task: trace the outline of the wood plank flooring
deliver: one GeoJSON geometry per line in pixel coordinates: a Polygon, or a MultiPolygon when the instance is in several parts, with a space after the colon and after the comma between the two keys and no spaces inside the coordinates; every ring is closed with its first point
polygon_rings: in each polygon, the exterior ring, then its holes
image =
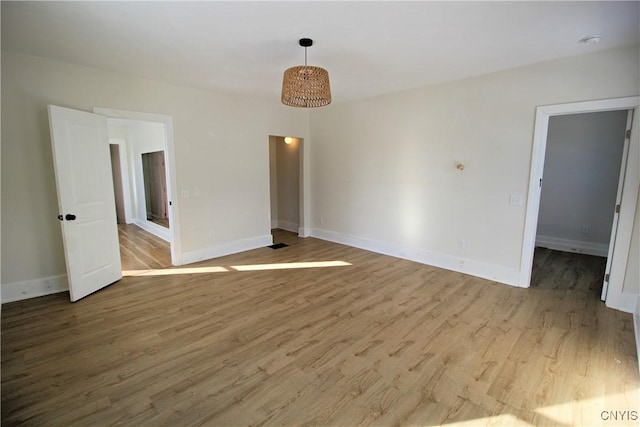
{"type": "Polygon", "coordinates": [[[169,243],[154,235],[143,230],[137,226],[132,224],[119,224],[118,229],[122,268],[124,270],[136,270],[166,268],[172,266],[171,259],[171,251],[169,243]]]}
{"type": "Polygon", "coordinates": [[[604,265],[601,258],[537,249],[532,289],[521,289],[311,238],[303,239],[278,231],[274,239],[291,245],[281,249],[264,248],[188,266],[190,273],[152,276],[131,276],[75,304],[63,293],[4,305],[2,311],[2,425],[131,425],[135,426],[248,425],[603,425],[608,426],[637,425],[637,421],[602,421],[602,411],[638,411],[640,386],[631,315],[606,308],[598,297],[604,265]],[[341,261],[349,265],[325,267],[272,269],[282,265],[318,261],[341,261]]]}

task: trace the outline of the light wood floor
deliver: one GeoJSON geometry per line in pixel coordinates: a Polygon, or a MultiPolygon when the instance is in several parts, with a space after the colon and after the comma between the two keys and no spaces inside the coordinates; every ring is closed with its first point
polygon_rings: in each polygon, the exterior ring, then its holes
{"type": "Polygon", "coordinates": [[[122,269],[125,270],[137,270],[167,268],[172,266],[171,260],[170,245],[169,243],[143,230],[137,226],[132,224],[119,224],[118,228],[122,269]]]}
{"type": "Polygon", "coordinates": [[[496,425],[637,425],[637,421],[601,421],[602,411],[639,410],[638,391],[640,387],[631,316],[605,308],[598,297],[604,263],[601,258],[537,250],[533,288],[521,289],[323,241],[277,232],[275,242],[286,240],[292,246],[276,250],[263,248],[194,265],[200,273],[129,277],[73,305],[64,293],[4,305],[2,309],[2,425],[227,425],[436,425],[441,424],[496,425]],[[239,266],[306,262],[343,261],[351,265],[327,267],[241,271],[239,266]]]}

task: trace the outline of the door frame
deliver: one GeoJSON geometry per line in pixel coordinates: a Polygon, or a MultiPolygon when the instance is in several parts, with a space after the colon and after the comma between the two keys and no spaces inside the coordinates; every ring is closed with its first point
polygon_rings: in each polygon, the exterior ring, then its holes
{"type": "MultiPolygon", "coordinates": [[[[549,119],[553,116],[582,113],[636,109],[640,104],[640,96],[629,97],[570,103],[545,106],[540,106],[536,108],[533,144],[523,241],[521,255],[519,286],[525,288],[530,286],[540,201],[549,119]]],[[[635,299],[623,298],[623,285],[630,244],[636,205],[638,196],[637,179],[640,163],[637,158],[638,142],[633,140],[638,135],[638,119],[636,118],[629,149],[629,155],[631,159],[628,164],[624,179],[625,191],[622,196],[622,200],[617,232],[616,250],[613,255],[612,268],[609,284],[608,294],[605,303],[609,307],[629,312],[634,310],[635,299]]]]}
{"type": "Polygon", "coordinates": [[[159,123],[163,124],[165,147],[164,146],[167,180],[167,194],[170,202],[168,215],[170,224],[169,231],[172,265],[178,266],[183,264],[181,246],[180,232],[179,211],[177,192],[174,139],[173,123],[172,116],[153,113],[139,112],[100,107],[94,107],[92,112],[111,118],[125,119],[159,123]]]}

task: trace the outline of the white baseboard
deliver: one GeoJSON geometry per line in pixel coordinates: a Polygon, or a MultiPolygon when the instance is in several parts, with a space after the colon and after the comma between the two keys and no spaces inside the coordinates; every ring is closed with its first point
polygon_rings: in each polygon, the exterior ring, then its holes
{"type": "Polygon", "coordinates": [[[287,231],[295,233],[299,233],[299,224],[286,221],[282,220],[278,220],[277,223],[277,228],[287,231]]]}
{"type": "MultiPolygon", "coordinates": [[[[66,275],[60,275],[43,278],[11,283],[4,283],[0,285],[1,289],[1,300],[3,304],[10,302],[37,297],[60,292],[68,291],[68,283],[66,275]]],[[[232,254],[267,246],[274,243],[271,234],[229,242],[222,245],[207,248],[200,250],[183,253],[183,262],[187,264],[218,257],[232,254]]]]}
{"type": "Polygon", "coordinates": [[[24,281],[9,283],[3,283],[1,286],[2,303],[17,301],[42,296],[61,292],[68,291],[68,283],[66,275],[59,275],[49,277],[24,281]]]}
{"type": "Polygon", "coordinates": [[[636,343],[638,361],[639,367],[640,372],[640,296],[637,296],[636,300],[636,304],[633,316],[634,322],[635,339],[636,343]]]}
{"type": "Polygon", "coordinates": [[[404,259],[470,275],[517,287],[519,282],[519,270],[462,258],[415,248],[404,247],[394,244],[343,234],[315,228],[310,230],[312,236],[320,239],[342,244],[382,254],[404,259]]]}
{"type": "Polygon", "coordinates": [[[608,244],[597,243],[578,241],[547,236],[540,236],[536,236],[536,246],[544,247],[549,249],[567,252],[578,253],[603,257],[607,257],[608,253],[608,244]]]}
{"type": "Polygon", "coordinates": [[[194,251],[186,252],[182,254],[183,263],[187,264],[219,257],[246,251],[254,249],[268,246],[273,244],[273,238],[269,233],[268,235],[258,236],[234,241],[194,251]]]}
{"type": "Polygon", "coordinates": [[[150,221],[143,221],[138,219],[134,219],[134,224],[146,231],[170,243],[170,233],[169,229],[160,225],[154,223],[150,221]]]}

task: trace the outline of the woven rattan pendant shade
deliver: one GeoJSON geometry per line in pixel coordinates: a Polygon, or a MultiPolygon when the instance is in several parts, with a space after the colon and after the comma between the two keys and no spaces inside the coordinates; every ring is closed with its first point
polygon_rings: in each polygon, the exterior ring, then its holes
{"type": "Polygon", "coordinates": [[[291,67],[284,72],[281,99],[282,103],[289,106],[305,108],[312,108],[325,106],[331,104],[331,93],[328,72],[324,68],[306,65],[306,47],[311,46],[313,42],[309,39],[301,39],[299,44],[305,48],[305,65],[291,67]]]}

